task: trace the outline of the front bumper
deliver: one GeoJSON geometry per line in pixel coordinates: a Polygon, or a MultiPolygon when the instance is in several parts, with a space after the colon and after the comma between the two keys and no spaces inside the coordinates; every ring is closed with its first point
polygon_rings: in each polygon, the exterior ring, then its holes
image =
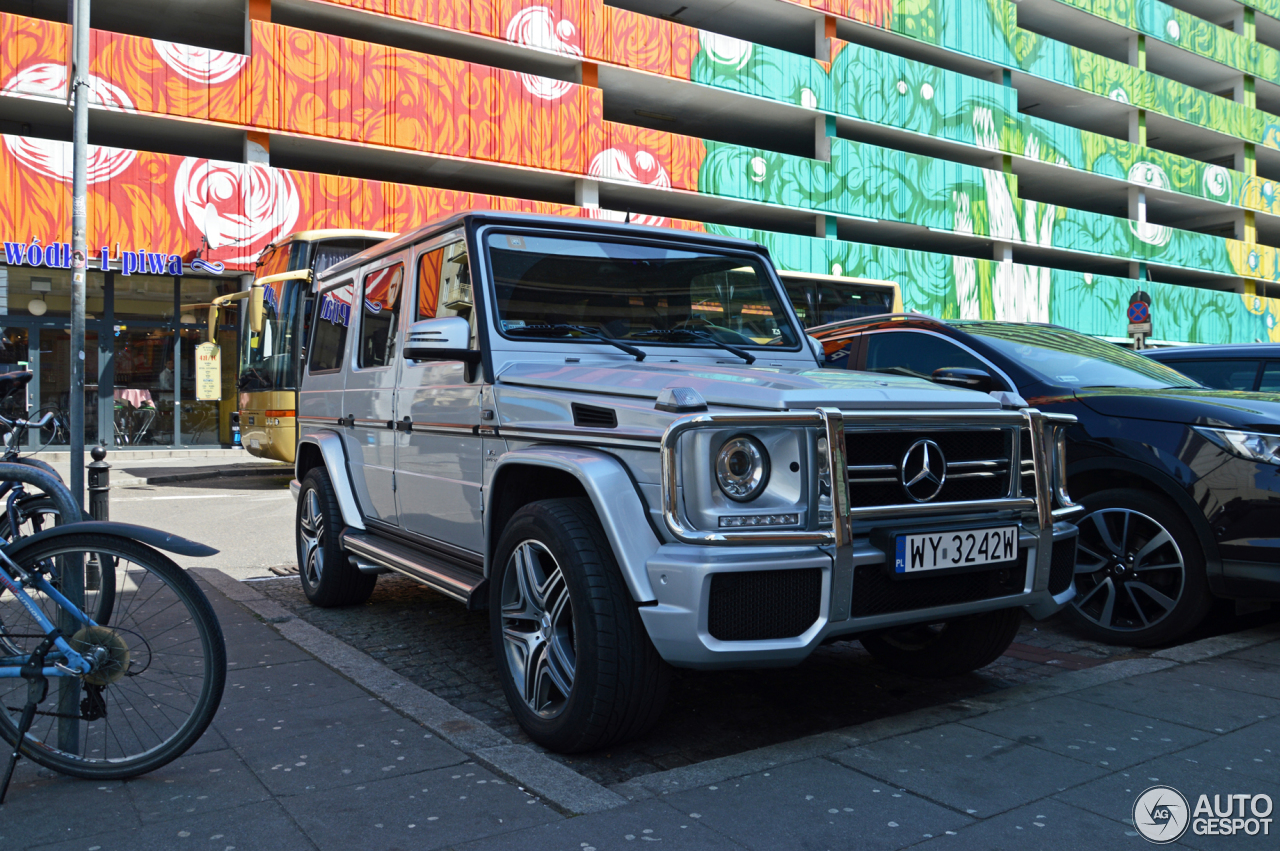
{"type": "MultiPolygon", "coordinates": [[[[1074,593],[1072,584],[1056,595],[1050,591],[1051,553],[1041,554],[1040,537],[1023,526],[1019,542],[1019,561],[1023,566],[1021,590],[972,601],[868,615],[841,616],[841,599],[856,598],[861,591],[853,573],[847,575],[837,566],[846,560],[827,547],[712,547],[681,544],[664,544],[647,563],[648,575],[658,603],[638,608],[650,638],[661,656],[675,666],[705,669],[794,665],[806,658],[815,648],[828,641],[901,625],[938,621],[1011,607],[1022,607],[1037,619],[1050,616],[1068,602],[1074,593]],[[816,569],[821,570],[821,593],[817,619],[798,636],[763,640],[719,640],[710,633],[710,604],[713,575],[724,573],[816,569]],[[838,587],[847,581],[849,589],[838,587]]],[[[880,569],[886,562],[885,554],[866,539],[855,539],[848,547],[848,562],[855,571],[861,567],[880,569]]],[[[1077,529],[1068,522],[1055,523],[1050,538],[1054,546],[1073,545],[1077,529]]],[[[929,584],[935,577],[923,576],[903,581],[929,584]]]]}
{"type": "MultiPolygon", "coordinates": [[[[638,609],[651,639],[663,659],[682,667],[717,668],[796,664],[825,641],[901,625],[936,622],[997,609],[1023,607],[1036,618],[1048,617],[1071,599],[1076,527],[1067,521],[1081,510],[1067,495],[1062,429],[1076,418],[1025,410],[954,414],[942,412],[847,412],[821,407],[808,413],[690,415],[671,424],[662,440],[663,519],[675,543],[664,544],[645,564],[657,602],[638,609]],[[678,457],[681,436],[692,429],[726,426],[741,428],[772,425],[815,429],[828,441],[832,524],[800,530],[696,529],[682,511],[678,457]],[[976,424],[985,428],[1024,428],[1030,435],[1035,494],[1023,494],[1020,475],[1013,477],[1003,498],[974,501],[852,507],[848,498],[846,430],[905,427],[968,428],[976,424]],[[977,583],[949,583],[941,573],[896,580],[886,577],[886,553],[873,544],[872,529],[890,527],[902,532],[963,522],[977,526],[1000,521],[1019,527],[1019,560],[976,573],[977,583]],[[733,597],[712,597],[716,579],[725,574],[741,574],[719,585],[739,589],[733,597]],[[774,606],[787,606],[792,616],[775,616],[774,606]],[[951,593],[962,584],[965,593],[951,593]]],[[[1011,470],[1021,470],[1020,442],[1012,440],[1011,470]]]]}

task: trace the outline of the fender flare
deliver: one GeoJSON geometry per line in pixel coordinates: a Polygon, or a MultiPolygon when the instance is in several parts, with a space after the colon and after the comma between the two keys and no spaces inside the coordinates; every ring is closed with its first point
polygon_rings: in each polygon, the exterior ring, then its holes
{"type": "MultiPolygon", "coordinates": [[[[505,469],[515,466],[535,466],[553,468],[573,475],[582,485],[594,507],[634,601],[640,604],[655,603],[656,599],[647,572],[647,562],[657,551],[661,543],[653,531],[644,503],[629,472],[617,458],[604,452],[574,447],[549,447],[543,446],[515,450],[503,454],[497,461],[490,482],[497,483],[505,469]]],[[[493,541],[491,501],[496,488],[491,485],[485,488],[485,542],[493,541]]],[[[493,548],[486,545],[485,576],[491,575],[493,548]]]]}
{"type": "Polygon", "coordinates": [[[1096,457],[1068,465],[1068,482],[1074,475],[1101,470],[1108,471],[1119,471],[1135,476],[1152,485],[1161,493],[1168,497],[1189,519],[1191,528],[1200,542],[1206,559],[1206,572],[1211,583],[1216,584],[1222,575],[1222,562],[1216,541],[1203,511],[1172,476],[1156,467],[1126,458],[1116,457],[1096,457]]]}
{"type": "Polygon", "coordinates": [[[63,524],[20,539],[11,547],[6,550],[6,555],[15,559],[28,548],[50,539],[72,535],[93,534],[132,539],[154,548],[185,556],[206,557],[219,553],[217,549],[167,532],[137,525],[110,521],[93,521],[89,520],[63,524]]]}
{"type": "MultiPolygon", "coordinates": [[[[322,461],[332,482],[344,523],[349,528],[362,531],[366,528],[351,486],[343,440],[340,436],[330,431],[319,430],[306,432],[300,435],[298,444],[299,450],[303,444],[315,445],[320,450],[322,461]]],[[[295,457],[301,459],[300,450],[295,457]]],[[[297,469],[295,460],[295,475],[297,469]]],[[[298,476],[299,482],[303,476],[298,476]]]]}

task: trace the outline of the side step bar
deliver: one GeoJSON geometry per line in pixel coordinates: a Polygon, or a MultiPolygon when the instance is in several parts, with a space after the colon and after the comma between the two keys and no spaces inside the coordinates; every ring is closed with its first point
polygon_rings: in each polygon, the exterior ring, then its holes
{"type": "Polygon", "coordinates": [[[380,537],[348,529],[343,533],[341,541],[343,548],[357,557],[406,575],[450,597],[466,604],[469,610],[481,610],[487,608],[487,581],[478,573],[431,557],[414,548],[380,537]]]}

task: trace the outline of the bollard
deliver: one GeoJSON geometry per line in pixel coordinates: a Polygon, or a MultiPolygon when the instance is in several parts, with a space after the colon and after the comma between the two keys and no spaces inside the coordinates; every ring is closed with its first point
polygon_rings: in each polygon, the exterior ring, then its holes
{"type": "Polygon", "coordinates": [[[87,467],[88,472],[89,512],[93,519],[103,521],[109,520],[109,475],[110,465],[104,461],[107,451],[105,445],[101,444],[92,448],[90,453],[93,460],[87,467]]]}
{"type": "MultiPolygon", "coordinates": [[[[105,462],[106,447],[100,443],[89,452],[93,460],[87,467],[87,476],[89,496],[89,507],[92,520],[109,520],[109,475],[110,465],[105,462]]],[[[87,560],[85,572],[85,586],[87,591],[101,591],[102,568],[98,561],[101,556],[94,555],[87,560]]]]}

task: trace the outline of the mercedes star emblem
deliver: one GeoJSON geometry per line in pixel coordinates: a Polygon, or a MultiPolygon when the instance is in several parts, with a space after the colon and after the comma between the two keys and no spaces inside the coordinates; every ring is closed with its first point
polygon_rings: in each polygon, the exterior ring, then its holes
{"type": "Polygon", "coordinates": [[[912,444],[903,457],[900,469],[900,480],[908,496],[916,502],[927,502],[936,497],[942,489],[946,476],[946,460],[941,448],[933,440],[921,439],[912,444]]]}

